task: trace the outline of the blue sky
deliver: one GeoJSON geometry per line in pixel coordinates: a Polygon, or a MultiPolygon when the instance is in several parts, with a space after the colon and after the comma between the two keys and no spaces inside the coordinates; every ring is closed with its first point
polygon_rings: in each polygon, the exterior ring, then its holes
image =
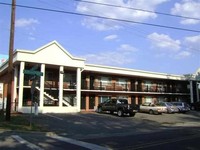
{"type": "MultiPolygon", "coordinates": [[[[34,50],[54,40],[60,43],[68,52],[77,57],[86,58],[86,63],[96,64],[135,69],[173,74],[185,74],[194,73],[200,66],[200,32],[192,32],[151,26],[133,23],[122,22],[105,19],[95,18],[65,13],[52,12],[20,7],[16,7],[16,13],[15,36],[15,42],[14,49],[34,50]]],[[[122,6],[121,8],[83,2],[72,0],[16,0],[17,5],[36,7],[85,14],[101,16],[111,18],[161,25],[200,31],[200,5],[200,0],[86,0],[93,2],[122,6]],[[192,18],[199,18],[199,19],[192,19],[168,16],[155,13],[160,12],[174,15],[185,16],[192,18]],[[144,11],[138,11],[126,8],[133,8],[151,11],[151,13],[144,11]]],[[[6,5],[0,4],[0,58],[8,54],[10,27],[10,17],[11,7],[6,5]]],[[[11,4],[11,0],[1,0],[0,2],[11,4]]]]}

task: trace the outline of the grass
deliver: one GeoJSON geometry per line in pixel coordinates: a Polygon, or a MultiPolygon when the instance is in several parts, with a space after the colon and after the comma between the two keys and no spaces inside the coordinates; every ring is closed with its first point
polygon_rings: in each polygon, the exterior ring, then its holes
{"type": "Polygon", "coordinates": [[[0,129],[3,130],[8,130],[25,131],[44,131],[46,130],[42,127],[33,123],[30,124],[29,118],[28,120],[26,115],[25,117],[23,114],[11,114],[11,116],[10,121],[6,121],[5,118],[5,116],[3,112],[0,112],[0,129]]]}

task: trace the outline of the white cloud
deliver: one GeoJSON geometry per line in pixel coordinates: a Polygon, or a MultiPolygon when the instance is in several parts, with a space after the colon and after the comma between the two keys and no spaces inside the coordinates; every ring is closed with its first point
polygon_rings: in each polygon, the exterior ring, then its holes
{"type": "Polygon", "coordinates": [[[87,59],[85,60],[89,63],[105,65],[116,66],[121,66],[129,64],[135,62],[134,55],[137,49],[130,45],[126,44],[121,44],[120,47],[115,50],[111,51],[103,51],[99,53],[93,54],[88,54],[84,56],[80,56],[87,59]]]}
{"type": "MultiPolygon", "coordinates": [[[[181,0],[183,1],[179,3],[175,3],[174,8],[171,9],[171,13],[175,15],[185,16],[195,18],[200,18],[200,0],[181,0]]],[[[182,19],[180,23],[183,24],[199,24],[200,22],[199,20],[189,19],[182,19]]]]}
{"type": "Polygon", "coordinates": [[[191,50],[198,50],[199,52],[200,44],[200,35],[196,35],[198,36],[193,36],[185,37],[184,42],[184,43],[188,48],[189,50],[193,49],[191,50]]]}
{"type": "Polygon", "coordinates": [[[121,46],[117,49],[120,51],[125,52],[129,52],[127,53],[131,52],[129,53],[134,52],[136,52],[138,49],[128,44],[124,44],[120,45],[121,46]]]}
{"type": "Polygon", "coordinates": [[[192,54],[190,52],[186,51],[182,51],[177,54],[173,56],[175,57],[173,58],[178,59],[183,59],[188,57],[192,54]]]}
{"type": "Polygon", "coordinates": [[[154,33],[151,34],[146,37],[149,38],[152,44],[152,47],[157,48],[160,50],[162,50],[168,52],[175,52],[180,50],[181,46],[180,47],[181,42],[179,40],[175,40],[170,37],[169,35],[163,34],[159,34],[154,32],[154,33]]]}
{"type": "Polygon", "coordinates": [[[15,26],[18,27],[25,27],[32,26],[34,24],[39,24],[39,21],[35,19],[31,18],[27,19],[23,18],[19,19],[17,19],[15,23],[15,26]]]}
{"type": "Polygon", "coordinates": [[[114,34],[110,35],[109,35],[104,38],[104,40],[108,41],[118,39],[118,36],[114,34]]]}
{"type": "Polygon", "coordinates": [[[95,18],[85,18],[84,20],[83,18],[82,25],[88,27],[86,28],[90,28],[92,29],[101,31],[110,30],[116,30],[122,28],[113,21],[104,20],[95,18]]]}
{"type": "MultiPolygon", "coordinates": [[[[183,46],[182,48],[184,42],[179,41],[181,40],[176,40],[172,39],[169,35],[163,34],[153,33],[149,35],[148,36],[148,37],[150,40],[153,48],[156,49],[154,56],[157,58],[164,57],[168,57],[174,59],[183,59],[187,58],[191,56],[191,54],[187,49],[185,45],[184,48],[185,50],[181,50],[183,49],[183,46]]],[[[197,40],[193,40],[191,41],[195,41],[197,40]]],[[[192,39],[190,38],[189,38],[190,40],[192,39]]]]}
{"type": "MultiPolygon", "coordinates": [[[[120,0],[96,0],[95,2],[99,3],[110,4],[119,6],[123,6],[121,7],[111,7],[103,5],[96,4],[84,3],[82,2],[78,3],[77,8],[76,7],[77,12],[93,15],[102,16],[110,18],[121,19],[133,21],[144,21],[148,19],[153,19],[157,17],[158,16],[154,13],[150,13],[142,11],[132,10],[134,9],[121,8],[124,7],[135,8],[140,9],[144,9],[152,11],[155,11],[156,7],[161,4],[169,0],[120,0]]],[[[100,30],[104,30],[117,29],[121,28],[117,24],[117,22],[107,20],[87,18],[84,21],[83,25],[85,25],[93,29],[100,30]]],[[[94,1],[92,0],[88,0],[92,2],[94,1]]]]}
{"type": "Polygon", "coordinates": [[[198,36],[193,36],[185,37],[185,41],[189,44],[195,44],[196,45],[197,43],[199,48],[200,46],[200,35],[196,35],[198,36]]]}

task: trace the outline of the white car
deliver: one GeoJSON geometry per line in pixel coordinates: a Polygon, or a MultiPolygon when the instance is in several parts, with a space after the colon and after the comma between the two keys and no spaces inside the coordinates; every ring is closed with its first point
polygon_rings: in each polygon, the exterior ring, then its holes
{"type": "Polygon", "coordinates": [[[167,107],[165,106],[160,106],[159,104],[147,103],[148,102],[144,103],[141,105],[140,106],[139,110],[140,112],[144,112],[152,114],[160,114],[168,112],[167,111],[167,107]]]}

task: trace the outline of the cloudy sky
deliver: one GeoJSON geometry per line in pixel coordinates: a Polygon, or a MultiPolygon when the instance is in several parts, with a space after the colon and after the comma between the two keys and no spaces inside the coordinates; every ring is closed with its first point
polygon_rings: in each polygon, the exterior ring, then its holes
{"type": "MultiPolygon", "coordinates": [[[[173,74],[183,74],[194,73],[200,66],[200,0],[85,0],[81,1],[75,0],[17,0],[15,31],[15,49],[34,50],[54,40],[60,43],[68,52],[77,57],[86,58],[86,63],[103,65],[135,69],[173,74]]],[[[11,0],[0,0],[0,56],[4,56],[8,54],[10,26],[10,18],[11,6],[6,4],[11,4],[11,0]]]]}

